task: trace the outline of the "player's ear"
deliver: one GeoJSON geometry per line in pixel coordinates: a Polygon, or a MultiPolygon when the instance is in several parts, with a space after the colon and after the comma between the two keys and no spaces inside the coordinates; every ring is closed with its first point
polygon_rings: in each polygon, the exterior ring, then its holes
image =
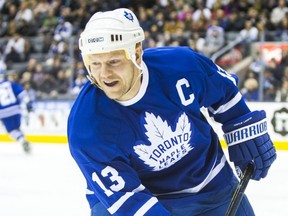
{"type": "Polygon", "coordinates": [[[135,53],[136,51],[135,55],[136,53],[136,63],[139,65],[141,65],[142,59],[143,50],[142,49],[142,45],[140,42],[136,44],[135,53]]]}

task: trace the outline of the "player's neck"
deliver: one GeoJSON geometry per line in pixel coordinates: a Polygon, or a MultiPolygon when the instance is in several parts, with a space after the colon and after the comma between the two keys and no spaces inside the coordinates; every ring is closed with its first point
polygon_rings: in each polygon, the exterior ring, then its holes
{"type": "Polygon", "coordinates": [[[138,71],[137,75],[131,85],[131,86],[127,92],[121,96],[122,97],[116,100],[118,101],[126,101],[131,99],[136,96],[140,89],[142,81],[142,74],[143,74],[142,70],[137,69],[138,71]]]}

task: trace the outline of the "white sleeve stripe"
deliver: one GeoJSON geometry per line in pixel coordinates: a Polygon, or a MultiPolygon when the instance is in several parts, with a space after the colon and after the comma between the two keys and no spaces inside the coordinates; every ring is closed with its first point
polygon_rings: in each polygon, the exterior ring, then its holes
{"type": "Polygon", "coordinates": [[[145,214],[150,208],[158,202],[158,199],[156,197],[152,197],[133,215],[136,216],[141,216],[145,214]]]}
{"type": "Polygon", "coordinates": [[[135,189],[131,192],[138,192],[144,190],[145,188],[141,183],[138,188],[135,189]]]}
{"type": "Polygon", "coordinates": [[[124,193],[126,194],[124,195],[114,203],[111,207],[107,209],[110,213],[110,214],[114,214],[125,202],[125,201],[133,195],[135,194],[132,192],[126,192],[128,193],[124,193]]]}
{"type": "Polygon", "coordinates": [[[215,111],[212,107],[208,107],[208,110],[213,114],[217,114],[226,112],[228,110],[238,103],[241,100],[242,96],[239,92],[238,92],[233,99],[228,102],[227,103],[222,105],[216,110],[215,111]]]}
{"type": "Polygon", "coordinates": [[[90,195],[94,194],[94,191],[87,189],[86,190],[86,195],[90,195]]]}
{"type": "Polygon", "coordinates": [[[145,189],[145,188],[141,183],[138,188],[135,189],[131,192],[127,192],[114,203],[111,207],[106,210],[108,210],[110,214],[114,214],[130,197],[134,195],[134,193],[136,193],[145,189]]]}
{"type": "Polygon", "coordinates": [[[1,110],[0,111],[0,119],[12,116],[13,115],[20,114],[21,112],[21,107],[18,105],[13,105],[13,106],[5,108],[1,110]]]}
{"type": "Polygon", "coordinates": [[[220,163],[215,166],[217,159],[218,158],[216,158],[213,166],[209,173],[203,181],[198,185],[192,188],[190,188],[184,189],[180,191],[176,191],[167,193],[155,194],[153,194],[157,196],[164,195],[180,194],[185,193],[197,193],[203,189],[207,184],[213,180],[216,175],[220,172],[225,165],[226,161],[226,158],[224,154],[221,159],[220,163]]]}

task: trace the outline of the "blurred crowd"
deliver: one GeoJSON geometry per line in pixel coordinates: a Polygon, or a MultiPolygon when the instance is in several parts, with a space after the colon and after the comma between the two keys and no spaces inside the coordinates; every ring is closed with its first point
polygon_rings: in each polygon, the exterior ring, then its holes
{"type": "MultiPolygon", "coordinates": [[[[138,17],[141,25],[145,31],[146,39],[143,44],[144,48],[164,46],[189,46],[195,50],[209,57],[226,45],[230,40],[241,39],[244,55],[251,54],[250,44],[259,41],[288,41],[288,0],[282,0],[182,0],[89,0],[85,1],[75,0],[0,0],[0,67],[8,72],[9,79],[22,83],[33,98],[57,98],[77,95],[82,87],[87,81],[85,68],[82,62],[78,47],[78,38],[86,23],[93,13],[123,7],[127,7],[134,11],[138,17]],[[235,33],[233,38],[228,37],[229,33],[235,33]]],[[[265,65],[261,59],[261,54],[256,55],[253,62],[247,70],[245,80],[239,88],[247,100],[254,101],[259,100],[259,86],[264,87],[264,101],[288,101],[288,60],[287,51],[283,50],[281,62],[272,61],[265,65]],[[259,74],[262,70],[265,78],[259,81],[259,74]]]]}

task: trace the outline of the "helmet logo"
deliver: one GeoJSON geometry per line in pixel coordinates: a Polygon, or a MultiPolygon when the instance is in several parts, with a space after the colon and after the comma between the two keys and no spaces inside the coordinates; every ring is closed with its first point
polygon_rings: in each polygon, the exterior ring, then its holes
{"type": "Polygon", "coordinates": [[[129,20],[133,22],[134,19],[132,13],[128,13],[127,11],[124,11],[124,16],[129,20]]]}
{"type": "Polygon", "coordinates": [[[88,38],[88,43],[92,43],[103,42],[104,41],[104,37],[99,37],[97,38],[88,38]]]}

